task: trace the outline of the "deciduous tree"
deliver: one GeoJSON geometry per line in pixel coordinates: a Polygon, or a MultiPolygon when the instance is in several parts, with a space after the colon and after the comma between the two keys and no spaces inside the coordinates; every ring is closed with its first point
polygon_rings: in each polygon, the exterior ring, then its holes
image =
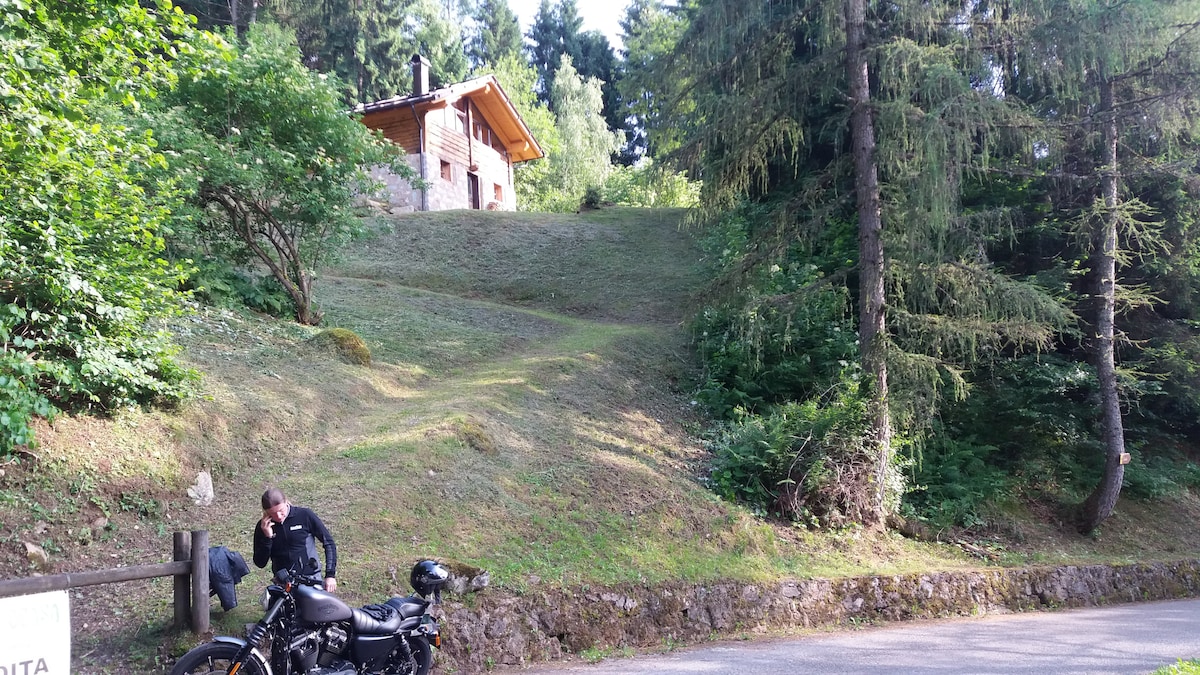
{"type": "Polygon", "coordinates": [[[157,321],[181,312],[183,299],[177,291],[186,269],[164,260],[162,235],[174,189],[168,179],[145,189],[138,179],[142,165],[163,165],[152,137],[132,130],[126,116],[171,80],[169,56],[182,47],[169,36],[187,35],[191,27],[165,3],[142,7],[133,0],[95,0],[67,3],[44,0],[0,1],[0,151],[5,159],[0,165],[0,456],[31,440],[30,417],[51,414],[52,405],[106,411],[117,406],[180,398],[189,373],[171,359],[176,350],[157,321]]]}
{"type": "Polygon", "coordinates": [[[413,170],[398,160],[399,150],[347,114],[335,87],[327,78],[301,66],[295,44],[276,27],[253,27],[244,46],[221,45],[198,53],[187,61],[197,75],[181,79],[178,87],[163,98],[150,119],[170,159],[169,170],[185,179],[192,208],[180,218],[179,232],[235,261],[256,261],[264,266],[290,296],[298,322],[317,325],[322,313],[312,305],[315,274],[361,226],[353,211],[354,199],[373,190],[366,171],[371,165],[388,164],[397,173],[413,178],[413,170]]]}
{"type": "Polygon", "coordinates": [[[558,181],[560,209],[577,207],[588,187],[601,188],[611,167],[610,155],[620,149],[623,142],[621,134],[610,130],[603,116],[603,96],[599,81],[592,78],[584,79],[574,70],[570,56],[564,55],[555,76],[552,96],[560,146],[558,152],[550,157],[550,164],[558,181]]]}

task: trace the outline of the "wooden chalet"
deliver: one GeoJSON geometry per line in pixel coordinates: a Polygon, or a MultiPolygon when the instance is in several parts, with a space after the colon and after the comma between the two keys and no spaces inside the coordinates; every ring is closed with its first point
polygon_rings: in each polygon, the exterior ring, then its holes
{"type": "Polygon", "coordinates": [[[414,94],[357,106],[354,111],[366,126],[380,130],[384,136],[405,149],[409,162],[428,186],[420,191],[390,173],[380,171],[375,174],[388,184],[392,207],[424,211],[456,209],[516,210],[516,199],[513,187],[513,168],[516,163],[543,157],[543,152],[494,75],[483,76],[429,92],[429,61],[418,55],[413,57],[414,94]]]}

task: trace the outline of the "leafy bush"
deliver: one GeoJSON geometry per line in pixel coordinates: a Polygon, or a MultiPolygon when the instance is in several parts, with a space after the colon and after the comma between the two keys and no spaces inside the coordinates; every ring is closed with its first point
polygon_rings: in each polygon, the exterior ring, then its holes
{"type": "Polygon", "coordinates": [[[674,173],[654,164],[651,159],[647,158],[636,166],[615,166],[605,180],[604,193],[607,200],[617,204],[635,207],[675,207],[690,208],[698,205],[701,186],[699,182],[689,180],[686,173],[674,173]]]}
{"type": "Polygon", "coordinates": [[[988,506],[999,500],[1012,486],[1012,481],[1006,472],[996,465],[996,456],[1000,451],[998,447],[947,437],[941,424],[935,423],[930,438],[923,448],[919,462],[915,462],[914,475],[909,493],[905,498],[906,506],[914,509],[918,515],[938,525],[967,527],[986,524],[988,506]]]}
{"type": "MultiPolygon", "coordinates": [[[[29,445],[34,441],[30,421],[36,416],[50,418],[56,410],[47,398],[36,389],[30,387],[30,383],[36,382],[39,373],[37,365],[29,355],[17,353],[0,355],[0,457],[11,454],[15,446],[29,445]]],[[[8,335],[0,325],[0,341],[8,342],[8,335]]],[[[8,305],[9,310],[20,309],[13,305],[8,305]]]]}
{"type": "Polygon", "coordinates": [[[182,397],[193,374],[173,363],[175,349],[155,322],[180,312],[183,298],[177,290],[187,267],[164,261],[162,235],[175,190],[171,180],[140,183],[141,167],[165,164],[152,136],[131,130],[128,120],[136,105],[167,86],[172,75],[166,55],[178,51],[172,36],[188,35],[190,27],[169,5],[112,0],[71,3],[29,0],[5,5],[4,31],[0,31],[0,148],[5,159],[0,168],[0,362],[0,454],[33,440],[28,427],[32,416],[50,414],[54,407],[78,406],[103,411],[122,405],[182,397]]]}
{"type": "Polygon", "coordinates": [[[273,277],[255,275],[240,271],[225,261],[211,257],[202,259],[197,264],[197,268],[185,286],[198,300],[214,306],[243,306],[273,316],[283,318],[291,313],[291,299],[273,277]]]}
{"type": "Polygon", "coordinates": [[[1131,463],[1125,466],[1123,494],[1134,497],[1146,499],[1159,499],[1178,496],[1189,490],[1200,488],[1200,465],[1168,451],[1151,456],[1136,448],[1131,450],[1131,463]]]}
{"type": "MultiPolygon", "coordinates": [[[[705,379],[696,395],[716,416],[723,417],[739,406],[753,413],[789,400],[803,400],[819,395],[834,382],[858,372],[857,334],[848,312],[849,302],[844,288],[826,287],[806,293],[793,304],[773,304],[768,300],[747,299],[741,303],[710,307],[699,314],[693,327],[697,348],[705,366],[705,379]]],[[[767,270],[756,291],[759,298],[779,297],[804,286],[820,282],[819,272],[813,266],[798,266],[785,270],[776,265],[767,270]]]]}
{"type": "Polygon", "coordinates": [[[710,443],[715,455],[710,477],[712,488],[725,498],[749,504],[757,513],[774,515],[807,523],[838,526],[862,521],[873,509],[875,460],[868,441],[869,427],[865,401],[847,392],[857,388],[853,383],[844,383],[826,397],[815,397],[803,402],[791,402],[775,407],[759,415],[741,412],[735,421],[724,426],[710,443]]]}
{"type": "Polygon", "coordinates": [[[587,187],[584,193],[582,201],[583,206],[591,209],[595,209],[600,207],[603,200],[603,194],[599,186],[592,185],[587,187]]]}

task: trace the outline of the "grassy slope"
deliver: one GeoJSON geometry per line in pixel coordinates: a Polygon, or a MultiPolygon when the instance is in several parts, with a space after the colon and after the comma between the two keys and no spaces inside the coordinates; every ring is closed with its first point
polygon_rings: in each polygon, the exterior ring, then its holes
{"type": "MultiPolygon", "coordinates": [[[[705,453],[693,435],[700,425],[685,394],[693,367],[683,322],[704,277],[698,253],[677,212],[612,209],[572,216],[452,212],[380,219],[378,236],[363,242],[318,282],[327,325],[353,329],[365,338],[375,357],[370,369],[346,364],[306,342],[312,330],[226,311],[207,310],[178,326],[187,360],[206,373],[203,397],[172,413],[128,412],[110,420],[69,418],[44,431],[38,462],[9,466],[0,495],[0,576],[25,576],[31,571],[21,541],[39,542],[51,550],[54,572],[153,562],[168,556],[170,529],[208,528],[214,541],[247,553],[260,490],[273,483],[321,514],[339,539],[341,591],[352,601],[369,602],[405,586],[405,568],[420,556],[441,556],[487,568],[499,588],[518,591],[534,583],[591,584],[638,580],[820,576],[976,565],[957,548],[852,532],[820,534],[761,524],[702,488],[705,453]],[[184,489],[200,467],[213,471],[217,503],[199,508],[184,498],[184,489]]],[[[1170,505],[1180,517],[1163,517],[1161,507],[1125,503],[1100,539],[1079,539],[1044,519],[1020,513],[989,536],[1005,546],[1007,562],[1186,557],[1200,549],[1186,522],[1195,522],[1196,508],[1189,499],[1170,505]]],[[[105,664],[131,657],[150,664],[170,595],[167,583],[129,584],[120,596],[98,590],[76,594],[77,670],[107,673],[105,664]]],[[[241,590],[245,605],[218,620],[219,632],[257,618],[250,600],[266,576],[258,571],[241,590]]]]}

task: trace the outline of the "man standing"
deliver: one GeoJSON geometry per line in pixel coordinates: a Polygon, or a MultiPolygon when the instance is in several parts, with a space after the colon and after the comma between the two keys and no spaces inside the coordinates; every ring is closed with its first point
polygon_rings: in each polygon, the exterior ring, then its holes
{"type": "Polygon", "coordinates": [[[295,569],[306,575],[317,575],[320,571],[314,539],[321,542],[325,555],[325,570],[324,589],[330,593],[336,590],[336,545],[331,534],[319,517],[311,509],[293,505],[288,501],[282,491],[271,487],[262,494],[263,515],[254,531],[254,548],[253,561],[257,567],[264,568],[269,560],[272,565],[272,572],[295,569]]]}

